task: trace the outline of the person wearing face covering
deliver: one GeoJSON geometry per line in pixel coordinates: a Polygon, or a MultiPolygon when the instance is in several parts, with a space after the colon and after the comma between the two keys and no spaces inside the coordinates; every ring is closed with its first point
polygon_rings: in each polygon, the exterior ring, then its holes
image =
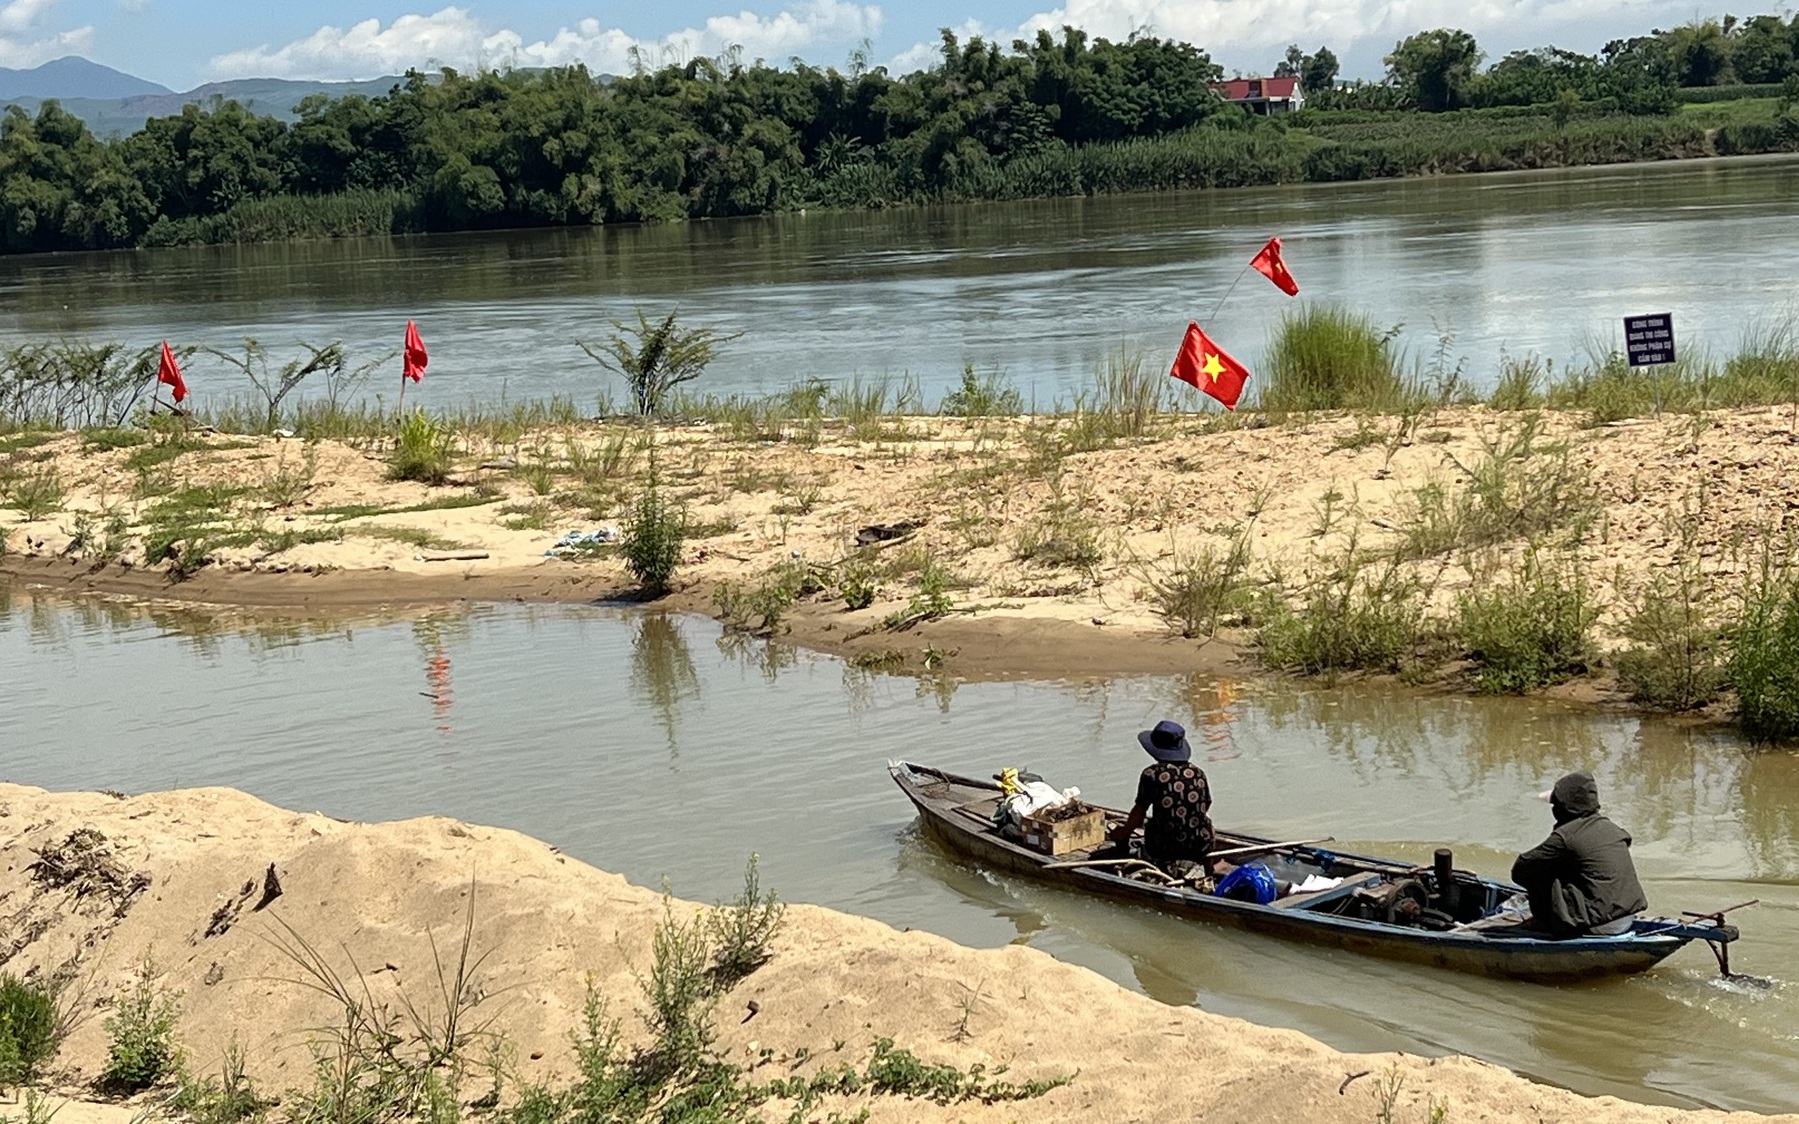
{"type": "Polygon", "coordinates": [[[1637,876],[1630,852],[1632,836],[1601,814],[1596,780],[1587,772],[1573,772],[1558,780],[1548,796],[1556,825],[1544,842],[1517,857],[1510,877],[1528,893],[1532,927],[1555,936],[1614,935],[1629,931],[1634,916],[1647,908],[1646,897],[1637,876]]]}

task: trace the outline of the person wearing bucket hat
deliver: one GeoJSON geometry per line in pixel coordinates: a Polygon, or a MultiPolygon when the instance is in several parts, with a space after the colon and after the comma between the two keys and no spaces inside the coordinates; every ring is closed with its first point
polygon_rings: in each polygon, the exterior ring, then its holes
{"type": "Polygon", "coordinates": [[[1207,858],[1215,836],[1209,815],[1212,799],[1205,772],[1191,762],[1191,752],[1182,725],[1165,719],[1152,728],[1137,734],[1140,745],[1155,761],[1141,773],[1136,798],[1128,818],[1110,837],[1126,844],[1139,827],[1143,828],[1142,856],[1161,867],[1182,860],[1209,866],[1207,858]]]}
{"type": "Polygon", "coordinates": [[[1632,836],[1601,814],[1597,786],[1592,774],[1582,771],[1561,777],[1547,795],[1556,825],[1545,842],[1519,856],[1512,870],[1512,880],[1525,889],[1531,908],[1530,927],[1562,938],[1587,934],[1612,935],[1629,931],[1633,917],[1647,908],[1646,896],[1636,874],[1630,852],[1632,836]]]}

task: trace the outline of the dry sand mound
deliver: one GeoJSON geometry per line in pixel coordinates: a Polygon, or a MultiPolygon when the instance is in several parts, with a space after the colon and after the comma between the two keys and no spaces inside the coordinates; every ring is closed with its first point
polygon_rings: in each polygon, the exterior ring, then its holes
{"type": "MultiPolygon", "coordinates": [[[[369,826],[285,811],[233,790],[207,789],[122,797],[0,785],[0,969],[71,978],[88,1014],[62,1050],[70,1084],[93,1078],[105,1061],[104,1007],[150,955],[181,999],[180,1035],[197,1070],[213,1069],[230,1041],[246,1047],[251,1073],[273,1089],[305,1083],[309,1066],[306,1028],[328,1025],[336,1013],[324,997],[299,984],[300,970],[278,945],[301,937],[346,975],[361,971],[376,999],[404,994],[428,1007],[437,993],[432,946],[453,955],[473,892],[485,1012],[514,1045],[522,1078],[565,1077],[588,980],[622,1012],[634,1009],[661,898],[521,834],[432,818],[369,826]],[[267,903],[271,863],[281,891],[267,903]]],[[[1453,1121],[1763,1120],[1750,1114],[1689,1113],[1574,1095],[1472,1060],[1342,1054],[1304,1036],[1185,1008],[1170,1008],[1024,946],[981,951],[822,908],[793,907],[770,962],[721,1001],[719,1049],[747,1065],[767,1046],[785,1058],[804,1048],[825,1064],[866,1060],[876,1037],[889,1036],[927,1061],[1008,1066],[1013,1081],[1077,1074],[1071,1083],[1025,1103],[942,1105],[890,1098],[869,1101],[875,1120],[1066,1120],[1367,1121],[1375,1119],[1374,1075],[1342,1087],[1346,1076],[1398,1064],[1406,1077],[1395,1118],[1427,1119],[1426,1098],[1447,1099],[1453,1121]]],[[[123,1112],[72,1105],[60,1121],[124,1120],[123,1112]]]]}

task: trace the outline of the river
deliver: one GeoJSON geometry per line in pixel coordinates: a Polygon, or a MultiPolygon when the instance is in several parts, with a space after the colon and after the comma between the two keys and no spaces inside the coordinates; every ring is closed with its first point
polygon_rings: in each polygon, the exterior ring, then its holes
{"type": "MultiPolygon", "coordinates": [[[[686,322],[738,333],[695,389],[723,395],[773,392],[806,378],[914,380],[932,406],[967,365],[1009,377],[1031,407],[1071,403],[1111,351],[1134,348],[1155,367],[1171,361],[1188,319],[1202,319],[1221,345],[1253,367],[1290,300],[1253,272],[1218,304],[1267,236],[1281,235],[1304,301],[1337,302],[1398,333],[1408,363],[1425,376],[1457,370],[1475,387],[1490,386],[1502,352],[1545,355],[1561,366],[1620,345],[1623,316],[1672,312],[1679,350],[1731,354],[1746,332],[1799,311],[1799,241],[1782,232],[1799,228],[1799,156],[1776,156],[1387,181],[783,216],[667,225],[0,258],[0,341],[76,338],[233,347],[254,335],[286,357],[297,341],[345,341],[355,360],[398,348],[407,318],[417,318],[432,358],[428,377],[409,400],[442,408],[565,395],[587,410],[612,383],[574,344],[604,336],[610,320],[678,308],[686,322]]],[[[243,377],[203,355],[190,365],[190,384],[201,403],[247,395],[243,377]]],[[[391,399],[399,377],[396,360],[370,389],[391,399]]]]}
{"type": "Polygon", "coordinates": [[[1683,1106],[1799,1111],[1799,980],[1799,841],[1799,755],[1753,751],[1728,732],[1515,700],[1478,700],[1264,682],[1142,677],[1067,682],[978,682],[865,674],[831,658],[759,642],[736,644],[708,620],[601,607],[499,606],[342,623],[184,609],[94,597],[67,599],[0,585],[0,779],[68,790],[232,785],[284,806],[369,821],[437,813],[525,831],[599,866],[700,901],[732,896],[747,854],[759,851],[764,883],[784,895],[987,946],[1021,941],[1163,1000],[1301,1030],[1342,1049],[1467,1053],[1582,1092],[1683,1106]],[[1436,845],[1453,845],[1459,865],[1503,875],[1513,854],[1544,836],[1550,817],[1533,795],[1569,767],[1593,769],[1609,813],[1629,829],[1653,909],[1716,908],[1755,897],[1734,955],[1738,969],[1780,978],[1767,990],[1722,983],[1703,948],[1690,948],[1646,976],[1557,988],[1491,981],[1252,937],[985,873],[921,840],[911,808],[885,775],[887,759],[905,757],[973,773],[1024,764],[1103,803],[1128,804],[1143,757],[1132,735],[1164,716],[1188,723],[1215,790],[1222,825],[1287,838],[1333,834],[1342,848],[1427,861],[1436,845]]]}

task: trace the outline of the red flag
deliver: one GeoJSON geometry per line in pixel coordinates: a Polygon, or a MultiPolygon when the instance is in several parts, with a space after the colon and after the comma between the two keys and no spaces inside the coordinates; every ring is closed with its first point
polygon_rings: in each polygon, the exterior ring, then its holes
{"type": "Polygon", "coordinates": [[[1277,237],[1272,237],[1252,260],[1251,266],[1264,275],[1278,287],[1289,295],[1295,297],[1298,293],[1298,287],[1295,280],[1287,269],[1281,255],[1281,240],[1277,237]]]}
{"type": "Polygon", "coordinates": [[[421,383],[428,362],[427,352],[414,322],[409,319],[406,330],[403,353],[403,377],[421,383]]]}
{"type": "Polygon", "coordinates": [[[1228,409],[1235,409],[1250,372],[1210,340],[1196,323],[1190,323],[1176,360],[1170,373],[1171,377],[1187,383],[1220,401],[1228,409]]]}
{"type": "Polygon", "coordinates": [[[185,382],[169,345],[166,340],[162,344],[159,368],[157,375],[157,383],[172,387],[172,398],[178,405],[188,394],[185,382]]]}

